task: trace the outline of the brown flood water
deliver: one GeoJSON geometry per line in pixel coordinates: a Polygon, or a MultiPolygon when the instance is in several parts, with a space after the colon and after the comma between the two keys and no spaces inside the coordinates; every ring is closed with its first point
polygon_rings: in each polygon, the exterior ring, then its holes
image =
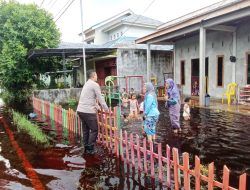
{"type": "MultiPolygon", "coordinates": [[[[224,164],[226,164],[232,172],[230,176],[230,184],[236,187],[238,182],[237,176],[244,172],[248,173],[248,182],[250,181],[250,117],[226,112],[195,108],[191,109],[192,116],[191,121],[186,122],[181,119],[182,133],[177,135],[173,134],[170,127],[168,112],[164,107],[164,103],[160,101],[159,105],[161,113],[159,123],[157,130],[157,141],[179,149],[179,155],[183,152],[189,152],[191,156],[190,164],[194,163],[192,159],[194,155],[199,155],[202,164],[207,164],[213,161],[215,162],[216,172],[217,176],[222,176],[221,171],[224,164]]],[[[83,155],[83,149],[78,146],[66,146],[58,143],[54,148],[44,149],[35,149],[30,146],[26,146],[25,143],[20,143],[28,158],[35,170],[39,175],[39,177],[46,189],[105,189],[118,189],[122,190],[129,189],[166,189],[166,187],[148,176],[138,172],[137,168],[133,169],[129,165],[125,164],[100,146],[97,147],[97,154],[94,156],[83,155]],[[29,155],[29,151],[36,152],[29,155]]],[[[1,138],[4,136],[4,130],[0,129],[2,153],[0,151],[0,189],[8,184],[11,187],[6,189],[28,189],[33,189],[21,166],[13,156],[7,154],[6,147],[6,143],[3,147],[3,141],[9,142],[1,138]],[[10,170],[19,170],[19,178],[5,173],[9,170],[6,166],[6,161],[1,160],[1,156],[10,161],[10,170]]],[[[124,125],[123,129],[129,132],[138,133],[141,137],[141,123],[128,124],[124,125]]],[[[62,143],[63,141],[59,134],[54,136],[62,143]]],[[[58,133],[62,134],[61,130],[54,130],[59,132],[58,133]]],[[[12,149],[9,145],[7,149],[12,149]]]]}

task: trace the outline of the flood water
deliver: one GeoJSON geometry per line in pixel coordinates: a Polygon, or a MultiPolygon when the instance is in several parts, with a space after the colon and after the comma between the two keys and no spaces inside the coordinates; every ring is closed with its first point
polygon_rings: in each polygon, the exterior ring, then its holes
{"type": "MultiPolygon", "coordinates": [[[[224,164],[233,172],[230,176],[230,185],[237,187],[238,180],[236,176],[238,176],[244,172],[248,173],[248,182],[250,181],[250,116],[247,116],[215,110],[192,108],[191,113],[192,117],[190,121],[186,122],[181,118],[182,133],[176,135],[172,132],[168,115],[168,111],[164,107],[164,102],[160,102],[159,107],[161,113],[157,130],[157,141],[179,149],[179,154],[186,152],[190,153],[190,164],[192,168],[194,155],[198,155],[201,159],[201,164],[208,164],[214,161],[216,169],[217,176],[222,176],[221,172],[224,164]]],[[[53,148],[41,149],[35,149],[21,142],[23,149],[46,189],[80,189],[117,189],[121,190],[132,189],[166,189],[166,187],[143,173],[139,173],[137,168],[133,168],[117,159],[101,146],[97,147],[97,154],[93,156],[84,155],[82,147],[74,145],[69,146],[58,144],[53,148]],[[33,155],[28,153],[33,151],[33,155]]],[[[10,147],[3,146],[3,143],[8,143],[4,136],[4,130],[0,130],[1,139],[0,142],[0,166],[1,172],[0,189],[18,189],[33,189],[28,180],[22,167],[15,163],[14,155],[10,160],[8,153],[10,147]],[[14,177],[14,181],[10,171],[15,171],[20,177],[14,177]]],[[[123,130],[139,134],[142,137],[140,122],[125,124],[123,130]]],[[[63,140],[54,135],[61,144],[63,140]]],[[[61,134],[61,130],[54,130],[53,133],[57,131],[61,134]]],[[[216,178],[220,181],[223,179],[216,178]]]]}
{"type": "MultiPolygon", "coordinates": [[[[238,184],[238,180],[237,176],[245,172],[249,175],[247,181],[250,181],[250,116],[235,114],[223,111],[197,108],[191,108],[191,121],[185,121],[181,117],[181,122],[182,132],[179,134],[174,134],[171,129],[168,113],[164,106],[164,102],[159,102],[159,108],[161,113],[157,130],[157,141],[163,143],[163,145],[167,144],[171,147],[175,147],[179,149],[179,154],[186,152],[190,153],[190,164],[193,164],[194,155],[199,155],[202,164],[208,164],[214,161],[217,175],[222,177],[221,172],[225,164],[231,171],[230,182],[235,188],[238,184]]],[[[139,130],[134,127],[131,127],[129,125],[125,127],[128,132],[135,132],[139,130]]],[[[250,190],[250,184],[248,184],[249,188],[250,190]]],[[[223,181],[220,178],[219,181],[223,181]]]]}

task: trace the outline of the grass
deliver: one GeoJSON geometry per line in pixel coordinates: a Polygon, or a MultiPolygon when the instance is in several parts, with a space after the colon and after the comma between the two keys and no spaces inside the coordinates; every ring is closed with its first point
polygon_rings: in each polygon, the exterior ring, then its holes
{"type": "Polygon", "coordinates": [[[31,138],[36,144],[42,144],[46,146],[50,145],[49,144],[49,140],[47,136],[47,134],[46,136],[38,126],[30,122],[24,115],[13,110],[12,109],[13,121],[14,123],[17,127],[18,131],[21,131],[28,134],[31,138]]]}

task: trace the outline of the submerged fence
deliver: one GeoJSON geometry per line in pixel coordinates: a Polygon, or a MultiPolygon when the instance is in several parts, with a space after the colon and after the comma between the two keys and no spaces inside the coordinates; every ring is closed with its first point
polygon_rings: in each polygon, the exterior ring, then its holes
{"type": "MultiPolygon", "coordinates": [[[[199,190],[206,186],[207,190],[212,190],[216,187],[226,190],[246,190],[246,180],[247,176],[246,173],[239,176],[239,185],[238,189],[234,188],[229,185],[229,177],[230,171],[224,164],[222,182],[215,181],[215,172],[214,163],[209,164],[206,172],[202,171],[203,166],[200,164],[200,160],[198,156],[195,156],[195,162],[190,168],[190,162],[189,154],[185,152],[182,155],[182,165],[180,161],[180,156],[176,148],[171,148],[167,145],[163,148],[161,143],[155,144],[146,140],[146,138],[140,139],[138,135],[130,134],[117,128],[117,109],[115,108],[107,113],[102,111],[97,113],[99,131],[98,134],[98,142],[105,146],[109,151],[119,157],[125,162],[135,167],[140,171],[149,174],[153,178],[157,178],[163,183],[170,187],[174,186],[175,190],[182,188],[186,190],[194,189],[199,190]]],[[[76,113],[72,110],[66,110],[57,105],[35,98],[33,98],[33,105],[35,111],[53,119],[69,131],[69,138],[76,137],[82,137],[82,132],[80,120],[76,113]]]]}

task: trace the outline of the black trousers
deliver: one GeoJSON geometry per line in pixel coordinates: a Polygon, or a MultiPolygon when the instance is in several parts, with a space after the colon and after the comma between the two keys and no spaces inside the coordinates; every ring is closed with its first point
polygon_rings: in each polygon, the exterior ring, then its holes
{"type": "Polygon", "coordinates": [[[82,124],[83,130],[83,138],[84,146],[93,146],[95,143],[97,138],[98,132],[97,115],[94,113],[86,113],[78,112],[78,114],[81,120],[83,125],[82,124]]]}

